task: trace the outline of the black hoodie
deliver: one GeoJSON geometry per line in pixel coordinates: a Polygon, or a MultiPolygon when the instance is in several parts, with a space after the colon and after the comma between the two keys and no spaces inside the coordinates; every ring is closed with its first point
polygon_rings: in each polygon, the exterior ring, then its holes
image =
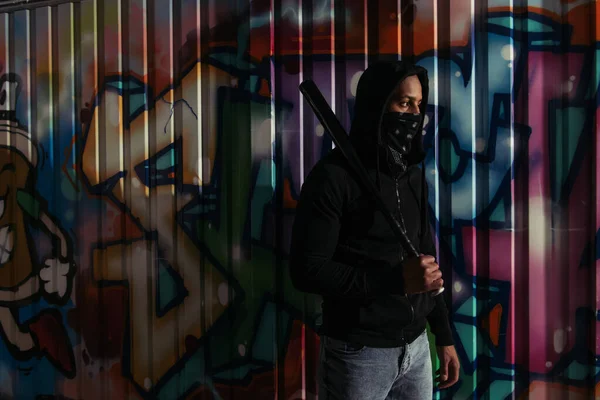
{"type": "MultiPolygon", "coordinates": [[[[428,321],[435,336],[437,346],[454,345],[448,318],[447,308],[443,296],[432,297],[429,293],[405,296],[402,269],[405,253],[382,213],[377,210],[371,195],[360,186],[348,164],[337,148],[317,163],[308,176],[302,188],[293,228],[290,261],[291,278],[296,289],[323,296],[323,317],[322,334],[362,345],[376,347],[396,347],[413,341],[423,332],[428,321]]],[[[363,74],[358,82],[354,118],[349,137],[370,176],[377,185],[388,208],[403,218],[409,238],[420,253],[437,256],[427,216],[427,188],[423,171],[419,166],[425,155],[422,143],[422,125],[428,97],[428,78],[426,69],[399,61],[374,63],[363,74]],[[393,92],[404,79],[416,74],[422,83],[421,125],[411,145],[408,169],[403,173],[395,172],[388,164],[386,152],[381,145],[380,130],[382,116],[393,92]]]]}

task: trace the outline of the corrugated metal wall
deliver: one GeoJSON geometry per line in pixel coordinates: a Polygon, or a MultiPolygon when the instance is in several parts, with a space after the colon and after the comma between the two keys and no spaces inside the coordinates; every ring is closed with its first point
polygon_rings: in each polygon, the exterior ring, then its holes
{"type": "Polygon", "coordinates": [[[594,1],[430,0],[270,0],[240,1],[190,0],[89,0],[7,10],[0,15],[1,118],[19,120],[19,124],[0,122],[0,360],[0,392],[3,398],[30,399],[52,394],[68,399],[191,398],[242,399],[315,398],[320,299],[293,291],[287,272],[287,256],[297,194],[312,165],[333,146],[297,89],[302,80],[313,77],[346,127],[352,116],[353,97],[360,74],[372,60],[410,58],[429,69],[433,88],[426,129],[427,176],[432,187],[430,202],[462,369],[460,383],[440,397],[459,399],[546,398],[591,399],[600,372],[596,279],[600,217],[597,211],[598,12],[594,1]]]}

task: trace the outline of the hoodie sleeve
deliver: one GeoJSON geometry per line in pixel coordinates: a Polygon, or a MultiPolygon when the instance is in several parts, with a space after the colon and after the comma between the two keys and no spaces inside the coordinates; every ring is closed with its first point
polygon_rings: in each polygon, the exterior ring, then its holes
{"type": "Polygon", "coordinates": [[[325,296],[358,299],[369,299],[385,293],[399,293],[403,292],[402,273],[400,268],[394,268],[390,265],[368,260],[369,266],[363,266],[358,261],[356,266],[332,260],[338,244],[342,213],[346,200],[346,186],[345,171],[338,167],[330,165],[316,167],[309,175],[303,186],[297,207],[292,234],[290,258],[290,273],[292,282],[298,290],[325,296]]]}
{"type": "MultiPolygon", "coordinates": [[[[454,342],[449,319],[449,315],[445,300],[445,296],[441,294],[435,297],[435,305],[433,309],[427,317],[427,320],[436,339],[436,346],[453,346],[454,342]]],[[[426,255],[437,257],[436,249],[432,234],[430,227],[429,214],[427,206],[428,192],[427,182],[424,179],[424,202],[425,210],[424,215],[425,223],[423,224],[424,228],[421,237],[421,252],[426,255]]]]}

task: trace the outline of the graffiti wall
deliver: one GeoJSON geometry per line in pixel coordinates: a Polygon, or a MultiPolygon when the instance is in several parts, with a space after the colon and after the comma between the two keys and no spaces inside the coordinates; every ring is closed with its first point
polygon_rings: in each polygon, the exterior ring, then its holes
{"type": "Polygon", "coordinates": [[[429,70],[433,89],[425,129],[426,175],[432,188],[429,201],[462,370],[460,383],[434,397],[460,399],[549,398],[592,399],[600,376],[600,301],[597,296],[600,241],[597,135],[600,33],[595,28],[600,17],[594,1],[445,1],[287,0],[279,1],[153,0],[85,0],[0,9],[0,397],[19,399],[317,399],[316,370],[321,299],[294,291],[288,275],[288,251],[295,206],[304,177],[333,144],[298,91],[300,81],[314,79],[346,127],[350,124],[357,81],[370,61],[408,57],[429,70]]]}

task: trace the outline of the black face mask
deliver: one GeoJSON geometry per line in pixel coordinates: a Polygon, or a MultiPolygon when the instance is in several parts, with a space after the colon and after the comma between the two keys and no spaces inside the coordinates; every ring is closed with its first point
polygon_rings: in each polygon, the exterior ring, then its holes
{"type": "Polygon", "coordinates": [[[383,117],[381,132],[383,145],[387,148],[395,163],[406,170],[406,159],[411,150],[411,143],[417,134],[422,116],[418,113],[386,112],[383,117]]]}

